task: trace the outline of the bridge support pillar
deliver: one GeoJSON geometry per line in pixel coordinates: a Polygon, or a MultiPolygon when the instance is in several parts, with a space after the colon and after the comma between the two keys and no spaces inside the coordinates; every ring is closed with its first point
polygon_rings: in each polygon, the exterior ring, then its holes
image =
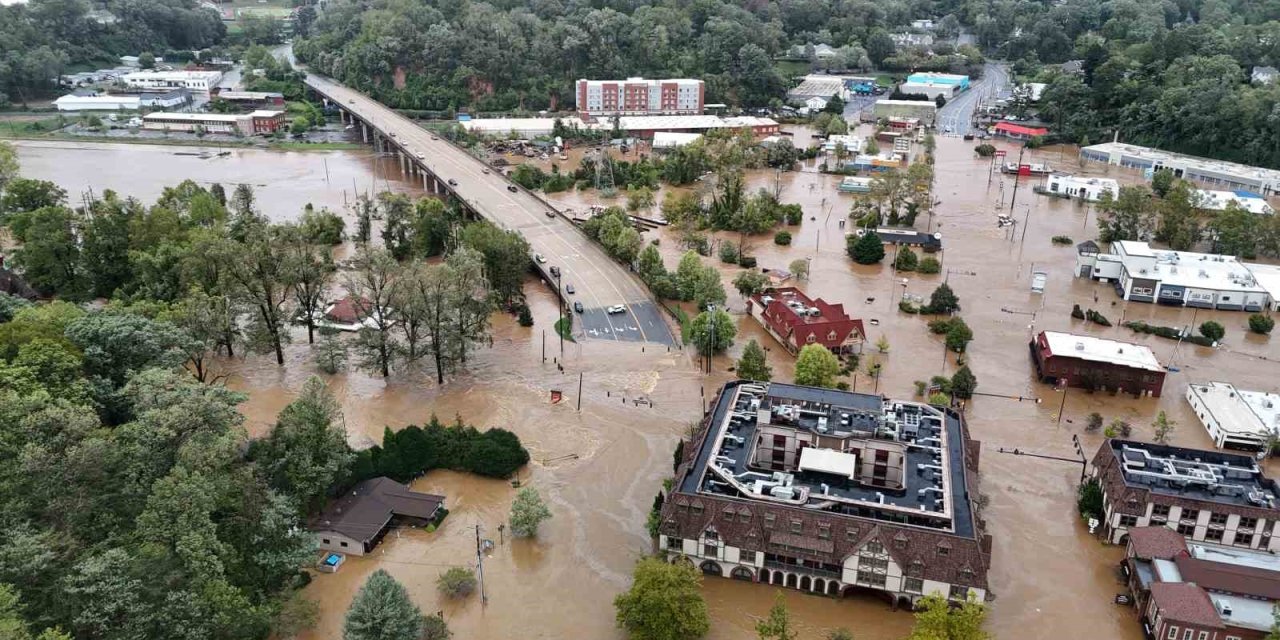
{"type": "Polygon", "coordinates": [[[402,175],[407,175],[408,173],[406,154],[402,151],[398,153],[402,175]]]}
{"type": "Polygon", "coordinates": [[[429,182],[430,178],[424,171],[422,174],[422,180],[423,190],[429,193],[431,192],[429,182]]]}
{"type": "Polygon", "coordinates": [[[364,143],[369,143],[369,130],[367,124],[362,122],[361,124],[362,138],[364,143]]]}

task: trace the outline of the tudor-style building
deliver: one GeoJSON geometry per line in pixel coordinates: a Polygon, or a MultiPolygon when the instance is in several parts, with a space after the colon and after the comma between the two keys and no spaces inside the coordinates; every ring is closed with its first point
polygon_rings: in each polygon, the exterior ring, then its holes
{"type": "Polygon", "coordinates": [[[831,304],[820,298],[810,299],[805,293],[794,287],[769,288],[749,298],[747,304],[748,314],[763,326],[770,335],[793,355],[808,344],[820,344],[837,354],[849,352],[853,350],[865,340],[865,330],[861,320],[852,318],[846,314],[842,304],[831,304]]]}
{"type": "Polygon", "coordinates": [[[911,606],[924,595],[937,594],[955,600],[986,599],[991,543],[973,503],[980,444],[970,439],[961,416],[949,410],[872,395],[775,383],[763,384],[738,381],[724,386],[687,454],[661,514],[659,545],[670,561],[691,563],[709,575],[777,585],[838,597],[865,590],[881,594],[894,605],[911,606]]]}

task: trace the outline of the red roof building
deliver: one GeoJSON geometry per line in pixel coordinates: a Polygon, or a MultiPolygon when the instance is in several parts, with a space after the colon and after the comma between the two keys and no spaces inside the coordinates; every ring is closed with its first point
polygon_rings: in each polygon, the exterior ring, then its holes
{"type": "Polygon", "coordinates": [[[1028,140],[1035,136],[1046,136],[1049,132],[1048,128],[1038,127],[1030,127],[1002,121],[996,124],[994,128],[995,135],[1006,137],[1011,139],[1024,140],[1028,140]]]}
{"type": "Polygon", "coordinates": [[[865,339],[865,330],[861,320],[850,318],[845,312],[842,304],[831,304],[821,299],[811,299],[796,287],[768,289],[747,299],[748,313],[790,352],[794,354],[807,344],[820,344],[837,354],[849,351],[865,339]]]}

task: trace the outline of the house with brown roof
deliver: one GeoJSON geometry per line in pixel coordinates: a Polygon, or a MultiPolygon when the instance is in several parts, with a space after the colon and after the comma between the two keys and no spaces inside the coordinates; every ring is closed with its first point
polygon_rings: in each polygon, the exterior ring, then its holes
{"type": "Polygon", "coordinates": [[[388,530],[396,526],[421,526],[436,520],[442,515],[445,501],[444,496],[411,491],[408,487],[385,477],[378,477],[361,482],[337,499],[321,514],[312,521],[310,528],[318,536],[320,549],[359,556],[371,552],[388,530]]]}
{"type": "Polygon", "coordinates": [[[781,287],[767,289],[750,297],[747,302],[747,312],[793,355],[808,344],[820,344],[837,354],[850,352],[865,340],[865,330],[861,320],[849,317],[841,304],[831,304],[820,298],[811,299],[805,293],[794,287],[781,287]]]}
{"type": "Polygon", "coordinates": [[[689,563],[708,575],[787,587],[838,598],[864,591],[878,594],[896,606],[910,607],[924,595],[937,594],[956,601],[987,598],[991,540],[972,502],[980,446],[969,437],[961,415],[946,409],[872,395],[786,384],[737,381],[723,387],[687,452],[659,518],[659,547],[669,561],[689,563]]]}
{"type": "Polygon", "coordinates": [[[1167,527],[1147,526],[1130,530],[1126,556],[1122,566],[1135,602],[1135,610],[1149,637],[1200,640],[1260,640],[1266,636],[1274,622],[1273,607],[1280,598],[1280,557],[1262,551],[1189,541],[1167,527]]]}
{"type": "Polygon", "coordinates": [[[1167,527],[1189,540],[1271,552],[1280,551],[1280,509],[1276,506],[1280,488],[1274,480],[1265,476],[1252,457],[1219,451],[1194,449],[1109,438],[1101,446],[1091,461],[1088,474],[1100,482],[1104,499],[1104,513],[1101,534],[1111,544],[1124,544],[1131,529],[1151,525],[1167,527]]]}

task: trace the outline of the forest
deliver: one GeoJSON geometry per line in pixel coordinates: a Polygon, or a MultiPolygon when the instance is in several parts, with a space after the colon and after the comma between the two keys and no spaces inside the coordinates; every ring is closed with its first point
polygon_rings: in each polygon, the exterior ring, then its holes
{"type": "MultiPolygon", "coordinates": [[[[111,0],[93,4],[116,18],[101,20],[99,14],[91,13],[91,3],[85,0],[35,0],[29,3],[0,6],[0,108],[10,103],[24,104],[36,97],[45,97],[56,88],[55,79],[73,66],[119,66],[118,56],[151,52],[160,57],[167,53],[200,50],[220,43],[226,34],[226,28],[216,11],[200,7],[195,0],[111,0]]],[[[189,59],[189,53],[178,55],[189,59]]]]}

